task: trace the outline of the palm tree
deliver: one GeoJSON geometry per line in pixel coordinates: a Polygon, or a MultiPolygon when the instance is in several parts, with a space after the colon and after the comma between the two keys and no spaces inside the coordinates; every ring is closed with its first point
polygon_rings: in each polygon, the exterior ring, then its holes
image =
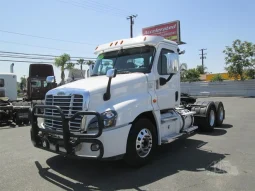
{"type": "Polygon", "coordinates": [[[201,74],[205,74],[207,69],[207,67],[200,65],[197,66],[197,71],[201,74]]]}
{"type": "Polygon", "coordinates": [[[180,71],[182,72],[187,70],[187,64],[186,63],[182,63],[180,66],[180,71]]]}
{"type": "Polygon", "coordinates": [[[78,62],[75,64],[80,65],[80,69],[82,70],[82,65],[86,63],[85,62],[84,59],[80,59],[76,61],[78,62]]]}
{"type": "Polygon", "coordinates": [[[188,68],[186,63],[182,63],[180,66],[180,70],[181,80],[182,82],[185,78],[186,74],[186,72],[188,68]]]}
{"type": "Polygon", "coordinates": [[[85,64],[90,65],[96,64],[95,63],[95,62],[91,60],[90,60],[85,64]]]}
{"type": "Polygon", "coordinates": [[[56,58],[55,59],[54,65],[57,67],[59,67],[61,70],[61,83],[64,84],[65,76],[64,70],[65,71],[67,69],[72,69],[74,68],[74,64],[70,62],[70,55],[65,53],[65,54],[62,55],[56,58]]]}

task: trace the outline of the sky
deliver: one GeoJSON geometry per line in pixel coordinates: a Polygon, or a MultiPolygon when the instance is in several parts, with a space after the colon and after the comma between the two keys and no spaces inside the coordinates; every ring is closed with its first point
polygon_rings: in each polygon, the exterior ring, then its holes
{"type": "MultiPolygon", "coordinates": [[[[235,39],[255,43],[255,27],[254,23],[255,19],[255,1],[249,0],[244,0],[240,1],[234,0],[216,0],[212,1],[206,0],[184,0],[180,1],[162,0],[153,1],[137,0],[122,1],[112,0],[40,0],[11,0],[5,1],[1,0],[0,5],[0,51],[19,52],[23,53],[59,55],[67,53],[74,57],[97,57],[93,53],[96,46],[100,44],[111,42],[111,41],[130,37],[130,21],[125,18],[133,13],[138,15],[134,21],[133,30],[134,36],[142,35],[142,28],[172,21],[179,20],[181,27],[181,39],[188,44],[180,45],[180,49],[187,52],[179,58],[181,63],[187,63],[189,69],[201,65],[200,52],[200,48],[206,48],[206,57],[204,63],[208,71],[214,73],[224,72],[224,68],[225,64],[223,51],[226,46],[230,46],[235,39]],[[13,34],[13,32],[49,38],[58,40],[45,39],[13,34]]],[[[22,63],[14,62],[14,72],[19,80],[21,76],[28,75],[29,63],[22,63]]],[[[10,73],[10,62],[0,61],[0,73],[10,73]]],[[[54,66],[54,70],[58,83],[60,80],[60,70],[54,66]]],[[[0,54],[0,60],[6,60],[0,54]]]]}

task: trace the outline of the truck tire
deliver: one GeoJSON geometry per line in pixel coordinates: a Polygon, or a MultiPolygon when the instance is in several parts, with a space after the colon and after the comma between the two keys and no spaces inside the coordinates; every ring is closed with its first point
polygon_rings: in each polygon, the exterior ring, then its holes
{"type": "Polygon", "coordinates": [[[215,126],[217,127],[221,126],[225,118],[225,112],[223,103],[221,101],[217,101],[215,102],[216,112],[216,121],[215,126]]]}
{"type": "Polygon", "coordinates": [[[27,119],[23,121],[24,125],[27,125],[27,127],[30,123],[29,119],[27,119]]]}
{"type": "MultiPolygon", "coordinates": [[[[214,102],[209,102],[207,107],[205,111],[205,117],[201,117],[195,116],[195,120],[194,125],[197,125],[200,130],[203,131],[210,132],[208,131],[213,131],[216,123],[216,108],[214,102]]],[[[202,111],[203,113],[203,110],[202,111]]]]}
{"type": "Polygon", "coordinates": [[[127,142],[127,146],[126,153],[124,157],[125,162],[129,165],[134,167],[138,167],[142,166],[146,164],[150,161],[152,157],[157,144],[157,140],[155,127],[154,125],[149,119],[145,118],[141,118],[136,121],[135,121],[130,130],[127,142]]]}

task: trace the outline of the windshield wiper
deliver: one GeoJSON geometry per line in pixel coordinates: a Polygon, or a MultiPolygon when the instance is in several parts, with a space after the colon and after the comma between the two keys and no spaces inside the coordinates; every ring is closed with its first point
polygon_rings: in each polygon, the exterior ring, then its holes
{"type": "Polygon", "coordinates": [[[117,71],[117,74],[127,74],[132,72],[124,70],[122,71],[117,71]]]}

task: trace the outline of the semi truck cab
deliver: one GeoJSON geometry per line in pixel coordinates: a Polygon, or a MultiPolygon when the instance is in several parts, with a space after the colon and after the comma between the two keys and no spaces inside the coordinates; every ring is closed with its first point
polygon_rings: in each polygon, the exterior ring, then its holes
{"type": "MultiPolygon", "coordinates": [[[[31,111],[31,140],[35,147],[60,154],[86,158],[102,159],[123,158],[129,165],[138,166],[146,164],[151,158],[158,145],[170,143],[180,137],[191,133],[198,129],[210,131],[216,126],[220,126],[225,118],[225,110],[222,102],[197,102],[191,105],[180,106],[180,74],[179,57],[183,52],[179,49],[178,44],[159,36],[140,36],[135,38],[116,40],[96,47],[95,52],[97,59],[91,77],[66,84],[48,91],[45,97],[45,105],[36,105],[31,111]],[[35,112],[37,107],[45,110],[43,115],[35,112]],[[38,125],[38,117],[44,118],[43,124],[38,125]]],[[[46,78],[48,83],[54,82],[54,77],[50,76],[46,78]]]]}

